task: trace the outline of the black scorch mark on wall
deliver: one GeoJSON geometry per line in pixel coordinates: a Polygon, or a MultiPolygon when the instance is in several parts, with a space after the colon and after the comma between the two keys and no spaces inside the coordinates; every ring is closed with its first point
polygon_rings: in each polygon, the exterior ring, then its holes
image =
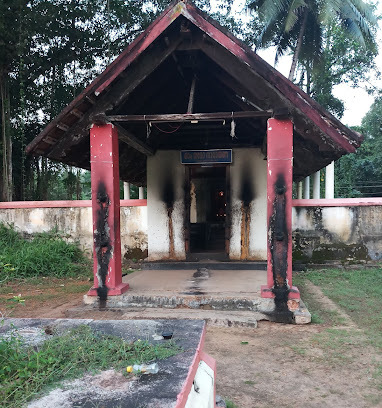
{"type": "Polygon", "coordinates": [[[99,304],[100,308],[104,308],[106,305],[108,289],[106,285],[106,281],[109,265],[112,255],[112,247],[110,237],[110,228],[108,222],[110,200],[106,190],[106,185],[102,182],[100,182],[97,191],[97,200],[98,210],[97,208],[96,230],[94,234],[96,256],[97,260],[97,271],[98,285],[97,292],[99,299],[99,304]]]}
{"type": "Polygon", "coordinates": [[[273,205],[273,211],[270,220],[270,227],[271,231],[270,238],[272,268],[273,274],[274,286],[272,290],[275,296],[275,320],[280,322],[289,323],[293,321],[293,314],[289,309],[287,304],[289,291],[290,291],[287,280],[288,258],[288,234],[286,222],[286,193],[287,189],[284,176],[281,173],[277,178],[276,182],[274,186],[275,192],[275,197],[273,205]]]}
{"type": "Polygon", "coordinates": [[[175,198],[174,185],[173,180],[171,176],[171,169],[168,169],[167,172],[168,173],[166,178],[165,179],[162,191],[162,200],[166,205],[167,209],[173,209],[175,198]]]}
{"type": "Polygon", "coordinates": [[[169,245],[169,257],[170,259],[175,257],[174,237],[174,233],[172,215],[174,207],[175,197],[174,182],[171,173],[172,170],[169,168],[167,171],[166,177],[164,180],[164,184],[162,190],[162,200],[165,204],[167,209],[168,223],[169,245]]]}
{"type": "Polygon", "coordinates": [[[254,174],[252,174],[248,166],[244,166],[242,170],[241,180],[241,187],[239,191],[239,198],[242,202],[243,207],[244,207],[248,208],[253,200],[255,199],[255,193],[253,185],[253,180],[254,174]]]}
{"type": "Polygon", "coordinates": [[[248,166],[244,166],[242,170],[241,181],[242,179],[241,187],[239,191],[239,198],[242,203],[241,208],[241,254],[240,258],[243,260],[245,259],[249,259],[249,238],[251,219],[251,204],[255,197],[255,193],[253,185],[253,177],[248,166]]]}

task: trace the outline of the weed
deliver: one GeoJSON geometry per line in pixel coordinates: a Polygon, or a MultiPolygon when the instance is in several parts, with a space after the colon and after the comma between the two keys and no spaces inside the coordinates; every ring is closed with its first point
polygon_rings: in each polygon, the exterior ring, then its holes
{"type": "Polygon", "coordinates": [[[304,347],[299,346],[295,345],[290,345],[289,347],[296,353],[302,356],[305,356],[307,352],[306,348],[304,347]]]}
{"type": "Polygon", "coordinates": [[[133,273],[137,270],[135,270],[129,267],[122,266],[122,275],[125,276],[133,273]]]}
{"type": "Polygon", "coordinates": [[[228,399],[225,399],[226,407],[227,408],[238,408],[238,406],[232,401],[228,399]]]}
{"type": "Polygon", "coordinates": [[[56,230],[49,233],[37,234],[30,240],[23,238],[20,234],[16,232],[12,226],[6,226],[0,223],[0,283],[5,283],[15,279],[22,279],[36,277],[47,276],[64,277],[88,274],[90,267],[90,263],[76,243],[67,242],[56,230]]]}
{"type": "Polygon", "coordinates": [[[247,385],[253,385],[257,384],[253,381],[251,380],[247,380],[243,382],[247,385]]]}
{"type": "Polygon", "coordinates": [[[21,294],[20,294],[16,296],[11,297],[13,298],[8,299],[8,301],[14,302],[16,303],[25,304],[25,299],[22,298],[21,294]]]}
{"type": "Polygon", "coordinates": [[[88,326],[80,326],[65,333],[45,341],[40,347],[26,347],[16,330],[8,337],[0,340],[0,407],[6,407],[11,408],[20,406],[30,399],[45,386],[68,378],[77,378],[87,371],[95,372],[112,367],[125,373],[124,368],[128,365],[167,358],[180,352],[180,348],[171,342],[153,346],[145,341],[138,341],[129,344],[119,337],[104,335],[98,332],[92,331],[88,326]]]}

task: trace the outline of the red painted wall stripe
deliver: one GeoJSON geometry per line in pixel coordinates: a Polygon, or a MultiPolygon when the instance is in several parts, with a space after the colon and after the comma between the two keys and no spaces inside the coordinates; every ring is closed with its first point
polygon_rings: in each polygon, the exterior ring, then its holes
{"type": "MultiPolygon", "coordinates": [[[[378,206],[382,205],[382,197],[378,197],[374,198],[348,198],[326,199],[298,199],[292,200],[292,207],[338,207],[361,206],[378,206]]],[[[0,202],[0,209],[13,209],[46,208],[70,208],[91,207],[91,200],[60,200],[55,201],[24,201],[4,202],[0,202]]],[[[132,199],[128,200],[120,200],[120,206],[123,207],[147,206],[147,199],[132,199]]]]}
{"type": "MultiPolygon", "coordinates": [[[[88,207],[92,207],[92,203],[91,200],[64,200],[60,201],[26,201],[4,202],[0,202],[0,209],[19,209],[42,208],[73,208],[88,207]]],[[[120,200],[120,206],[124,207],[147,206],[147,199],[131,199],[129,200],[120,200]]]]}
{"type": "Polygon", "coordinates": [[[361,206],[377,206],[382,205],[382,197],[375,197],[371,198],[346,198],[324,199],[298,199],[292,200],[292,207],[336,207],[361,206]]]}

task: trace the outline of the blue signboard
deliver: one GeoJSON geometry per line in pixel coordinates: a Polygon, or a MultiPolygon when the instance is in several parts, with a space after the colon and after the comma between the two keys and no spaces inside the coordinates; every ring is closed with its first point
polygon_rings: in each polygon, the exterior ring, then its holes
{"type": "Polygon", "coordinates": [[[202,164],[225,163],[232,163],[232,149],[213,149],[211,150],[189,150],[181,151],[181,164],[202,164]]]}

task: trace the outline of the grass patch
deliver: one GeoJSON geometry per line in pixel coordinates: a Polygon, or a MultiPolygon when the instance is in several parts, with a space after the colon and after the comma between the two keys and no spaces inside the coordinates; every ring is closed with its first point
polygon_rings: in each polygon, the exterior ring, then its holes
{"type": "Polygon", "coordinates": [[[84,254],[76,243],[67,242],[62,235],[55,231],[35,235],[33,239],[25,239],[11,226],[0,224],[0,283],[5,283],[17,279],[27,279],[39,277],[66,277],[91,276],[91,272],[90,261],[84,254]]]}
{"type": "Polygon", "coordinates": [[[293,277],[293,284],[299,288],[301,295],[301,297],[311,314],[313,324],[323,324],[332,326],[338,324],[344,324],[344,318],[337,311],[333,310],[329,310],[325,308],[322,304],[312,297],[307,289],[307,285],[309,282],[309,278],[307,273],[295,273],[293,277]]]}
{"type": "MultiPolygon", "coordinates": [[[[371,353],[375,352],[375,357],[369,364],[368,370],[372,387],[381,390],[382,386],[382,366],[380,358],[382,353],[382,338],[381,334],[382,320],[382,287],[379,283],[382,272],[380,268],[373,268],[367,269],[362,268],[353,270],[333,269],[308,271],[303,273],[296,274],[294,281],[301,291],[304,302],[308,304],[311,312],[317,315],[321,321],[332,326],[311,337],[308,341],[300,343],[290,348],[297,354],[311,356],[314,349],[322,349],[322,357],[317,357],[325,364],[335,366],[351,363],[354,359],[361,358],[363,352],[368,349],[371,353]],[[345,324],[344,319],[337,311],[323,310],[323,306],[318,302],[314,298],[306,288],[310,282],[319,287],[323,293],[341,308],[347,314],[356,325],[358,329],[350,328],[343,329],[336,326],[345,324]]],[[[364,397],[373,405],[381,401],[373,393],[364,397]]]]}
{"type": "Polygon", "coordinates": [[[346,330],[342,329],[330,328],[312,337],[312,346],[323,349],[325,352],[323,359],[326,364],[330,364],[334,367],[342,364],[346,364],[354,358],[353,353],[354,355],[356,349],[362,350],[365,344],[365,338],[358,332],[352,329],[346,330]]]}
{"type": "Polygon", "coordinates": [[[238,408],[238,406],[232,401],[228,399],[225,399],[226,407],[227,408],[238,408]]]}
{"type": "Polygon", "coordinates": [[[382,402],[382,398],[380,395],[374,394],[368,394],[364,396],[365,400],[368,401],[371,406],[382,406],[380,405],[382,402]]]}
{"type": "Polygon", "coordinates": [[[52,337],[37,347],[26,347],[23,341],[16,331],[8,338],[0,339],[0,407],[16,408],[21,406],[33,397],[46,386],[67,379],[77,378],[86,372],[97,372],[112,367],[125,373],[126,366],[138,363],[149,362],[166,358],[178,353],[182,350],[172,342],[156,345],[151,345],[145,341],[137,341],[133,343],[129,343],[118,337],[104,335],[85,326],[80,326],[60,335],[52,337]]]}
{"type": "Polygon", "coordinates": [[[41,307],[44,308],[46,304],[50,304],[52,308],[74,300],[88,291],[92,284],[87,279],[83,280],[71,278],[67,278],[39,277],[20,280],[14,280],[5,284],[0,287],[0,316],[8,316],[20,317],[31,312],[36,311],[41,307]],[[22,302],[18,302],[19,294],[22,302]]]}
{"type": "Polygon", "coordinates": [[[344,310],[358,326],[363,329],[373,345],[382,351],[382,337],[380,333],[382,325],[382,285],[379,284],[382,274],[382,270],[378,268],[372,268],[368,269],[360,269],[348,271],[335,269],[331,269],[320,271],[310,271],[299,275],[320,287],[324,294],[330,298],[344,310]]]}

